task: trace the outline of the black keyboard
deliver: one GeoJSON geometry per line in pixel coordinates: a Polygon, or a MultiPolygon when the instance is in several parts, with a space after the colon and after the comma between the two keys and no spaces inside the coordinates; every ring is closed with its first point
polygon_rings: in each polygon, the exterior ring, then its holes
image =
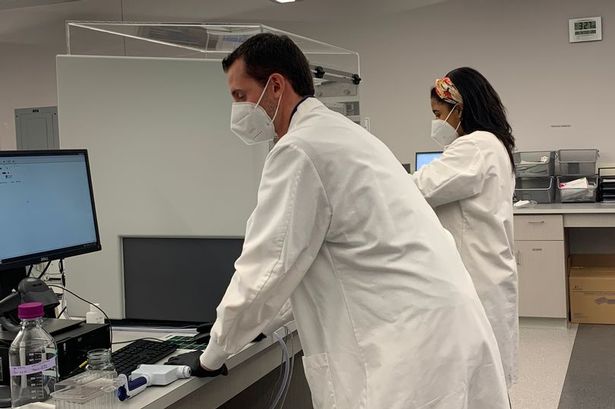
{"type": "Polygon", "coordinates": [[[176,335],[169,338],[164,341],[170,343],[174,345],[179,349],[192,350],[204,350],[207,346],[210,338],[208,333],[204,334],[198,334],[194,336],[190,336],[176,335]]]}
{"type": "Polygon", "coordinates": [[[118,374],[124,374],[128,376],[141,364],[155,364],[175,351],[178,347],[172,343],[165,341],[159,341],[139,339],[112,353],[112,361],[118,374]]]}

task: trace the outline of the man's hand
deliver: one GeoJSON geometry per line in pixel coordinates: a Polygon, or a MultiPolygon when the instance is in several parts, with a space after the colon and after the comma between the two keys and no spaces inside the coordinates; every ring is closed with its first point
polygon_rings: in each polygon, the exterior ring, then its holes
{"type": "Polygon", "coordinates": [[[171,357],[165,363],[165,365],[175,365],[188,366],[191,370],[191,375],[199,377],[214,377],[220,375],[226,376],[229,372],[225,364],[221,368],[214,370],[207,369],[202,367],[200,361],[200,357],[203,351],[193,351],[190,352],[171,357]]]}

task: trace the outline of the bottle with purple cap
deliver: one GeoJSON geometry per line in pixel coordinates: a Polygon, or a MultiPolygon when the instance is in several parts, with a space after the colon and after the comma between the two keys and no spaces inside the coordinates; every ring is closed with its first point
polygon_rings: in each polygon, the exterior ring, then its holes
{"type": "Polygon", "coordinates": [[[43,305],[37,302],[19,304],[18,315],[21,320],[21,329],[10,346],[9,355],[9,364],[11,380],[11,393],[12,407],[14,408],[34,402],[40,402],[49,399],[54,390],[54,386],[58,379],[57,360],[57,349],[54,339],[42,326],[42,319],[44,314],[43,305]]]}

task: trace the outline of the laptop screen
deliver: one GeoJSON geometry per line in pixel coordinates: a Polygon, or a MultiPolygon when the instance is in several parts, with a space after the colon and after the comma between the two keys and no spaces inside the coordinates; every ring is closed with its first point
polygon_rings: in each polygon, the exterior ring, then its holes
{"type": "Polygon", "coordinates": [[[416,152],[416,159],[415,157],[416,169],[417,171],[422,167],[428,164],[442,155],[442,151],[434,151],[430,152],[416,152]]]}

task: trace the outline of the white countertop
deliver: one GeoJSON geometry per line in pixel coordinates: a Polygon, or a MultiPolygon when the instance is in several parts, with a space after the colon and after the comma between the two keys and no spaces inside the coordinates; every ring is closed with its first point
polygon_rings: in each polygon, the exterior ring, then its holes
{"type": "Polygon", "coordinates": [[[598,203],[564,203],[542,204],[538,204],[530,207],[514,208],[514,215],[533,214],[615,214],[615,203],[606,203],[600,202],[598,203]]]}
{"type": "MultiPolygon", "coordinates": [[[[230,357],[226,364],[229,370],[229,377],[201,378],[190,377],[192,378],[178,380],[167,386],[157,386],[149,387],[140,394],[122,403],[122,408],[129,409],[160,409],[165,408],[208,384],[212,383],[212,388],[231,389],[227,383],[232,380],[234,373],[233,369],[264,351],[271,348],[275,349],[276,358],[279,354],[273,337],[268,337],[259,342],[250,344],[239,353],[230,357]]],[[[152,336],[159,337],[161,334],[144,333],[126,333],[122,334],[121,338],[126,339],[133,339],[145,336],[152,336]]],[[[295,347],[294,352],[299,352],[300,348],[299,339],[296,332],[296,326],[294,321],[287,324],[287,328],[294,333],[296,342],[299,347],[295,347]]],[[[199,402],[199,408],[210,408],[208,404],[213,402],[199,402]]],[[[283,337],[285,331],[281,329],[275,332],[283,337]]],[[[264,376],[271,368],[260,374],[260,377],[264,376]]],[[[187,351],[178,350],[178,353],[187,351]]],[[[217,407],[217,405],[213,405],[210,407],[217,407]]]]}
{"type": "MultiPolygon", "coordinates": [[[[120,406],[125,409],[163,409],[204,388],[201,392],[206,394],[207,399],[198,399],[194,402],[188,403],[189,407],[198,407],[202,409],[210,409],[215,408],[266,374],[280,364],[279,350],[272,336],[266,338],[259,342],[250,344],[238,353],[230,357],[226,364],[229,369],[229,375],[212,378],[198,378],[180,379],[167,386],[155,386],[149,387],[140,394],[121,403],[120,406]],[[266,363],[264,356],[261,363],[254,360],[266,353],[271,356],[266,363]],[[249,363],[253,364],[251,368],[242,370],[249,363]]],[[[123,341],[134,340],[143,337],[163,338],[166,334],[158,331],[154,332],[145,330],[141,331],[130,331],[115,329],[114,334],[114,341],[123,341]]],[[[302,349],[294,321],[285,325],[293,335],[291,350],[294,355],[302,349]]],[[[41,405],[32,408],[51,409],[56,406],[47,402],[41,405]]],[[[281,336],[285,336],[286,330],[282,328],[275,332],[281,336]]],[[[115,350],[124,345],[113,346],[115,350]]],[[[187,352],[179,349],[176,353],[187,352]]],[[[161,360],[162,364],[168,358],[161,360]]]]}

